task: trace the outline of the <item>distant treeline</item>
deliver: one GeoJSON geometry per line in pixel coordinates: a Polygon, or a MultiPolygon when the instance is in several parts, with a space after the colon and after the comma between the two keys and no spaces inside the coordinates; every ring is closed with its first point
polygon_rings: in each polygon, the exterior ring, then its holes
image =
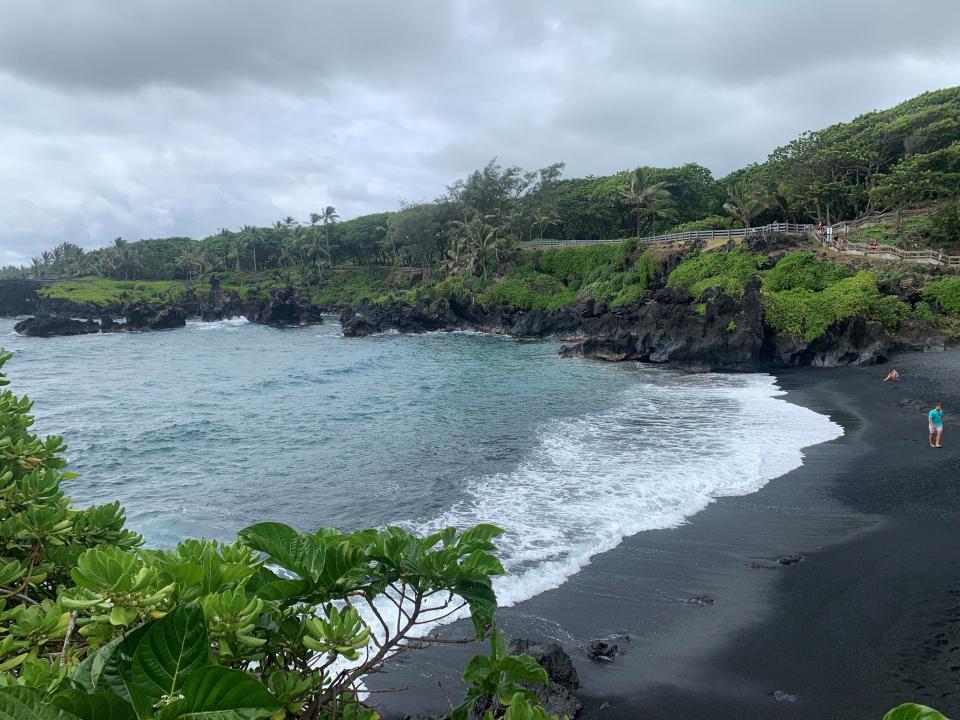
{"type": "Polygon", "coordinates": [[[331,206],[300,220],[288,216],[269,227],[247,226],[239,230],[223,230],[201,240],[180,237],[126,241],[119,237],[108,247],[88,252],[69,241],[36,257],[29,267],[6,267],[0,273],[9,276],[70,277],[94,275],[119,279],[201,279],[210,271],[229,271],[239,276],[282,267],[297,268],[305,281],[321,280],[330,265],[412,264],[427,268],[443,261],[456,265],[468,256],[480,262],[521,242],[538,238],[584,239],[638,236],[655,232],[736,227],[778,220],[831,222],[859,217],[868,213],[960,198],[960,87],[922,94],[889,110],[867,113],[850,122],[807,133],[771,153],[768,159],[716,180],[706,167],[692,163],[672,168],[643,167],[602,177],[562,178],[563,162],[533,171],[501,166],[496,160],[451,185],[435,201],[407,205],[395,212],[376,213],[342,221],[331,206]]]}

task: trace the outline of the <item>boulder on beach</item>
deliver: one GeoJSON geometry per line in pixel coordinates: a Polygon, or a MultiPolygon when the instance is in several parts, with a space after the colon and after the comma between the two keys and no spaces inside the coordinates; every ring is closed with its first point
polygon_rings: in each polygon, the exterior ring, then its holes
{"type": "Polygon", "coordinates": [[[520,683],[536,695],[547,715],[574,718],[582,708],[582,704],[572,691],[580,687],[578,674],[571,658],[560,645],[553,643],[542,645],[523,639],[513,639],[509,645],[509,654],[529,654],[547,671],[548,681],[545,685],[520,683]]]}

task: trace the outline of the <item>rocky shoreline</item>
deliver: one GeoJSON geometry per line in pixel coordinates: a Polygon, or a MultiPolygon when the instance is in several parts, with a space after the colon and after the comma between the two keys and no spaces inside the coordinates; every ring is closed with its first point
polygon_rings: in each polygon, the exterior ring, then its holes
{"type": "MultiPolygon", "coordinates": [[[[322,308],[291,286],[272,289],[268,298],[244,300],[235,292],[223,290],[214,275],[209,292],[201,298],[192,293],[179,302],[114,304],[105,308],[37,295],[41,282],[21,281],[0,291],[0,314],[33,314],[16,325],[17,333],[39,337],[110,332],[161,330],[183,327],[190,316],[213,322],[242,316],[254,323],[283,327],[321,324],[323,312],[340,309],[340,321],[345,337],[360,337],[387,332],[415,333],[469,329],[527,339],[558,338],[567,343],[559,350],[563,356],[580,356],[608,361],[634,361],[669,364],[686,370],[748,372],[795,366],[831,367],[882,363],[894,352],[906,350],[943,351],[948,339],[932,324],[911,320],[905,321],[896,333],[889,332],[881,323],[858,317],[838,322],[812,343],[771,331],[763,322],[759,283],[748,284],[742,296],[732,296],[717,288],[709,289],[697,300],[682,288],[662,287],[635,304],[614,307],[590,299],[551,311],[525,310],[499,305],[484,307],[470,298],[456,298],[417,305],[396,301],[380,304],[365,301],[352,308],[322,308]]],[[[892,289],[906,295],[910,287],[892,289]]]]}
{"type": "Polygon", "coordinates": [[[661,288],[648,299],[629,306],[613,307],[590,300],[552,311],[526,311],[499,305],[486,309],[476,304],[453,301],[418,307],[396,302],[379,305],[368,303],[342,310],[340,320],[345,337],[358,337],[391,331],[407,333],[469,329],[507,335],[520,339],[559,338],[569,343],[559,350],[563,356],[581,356],[608,361],[635,361],[670,364],[687,370],[748,372],[794,366],[833,367],[882,363],[894,352],[905,350],[940,351],[946,347],[946,338],[931,324],[907,320],[896,334],[888,332],[881,323],[857,317],[834,324],[824,335],[811,342],[772,332],[763,322],[759,284],[749,284],[742,297],[733,297],[713,287],[696,300],[683,288],[661,288]]]}
{"type": "Polygon", "coordinates": [[[45,297],[36,292],[46,284],[38,281],[21,281],[0,283],[0,315],[32,315],[16,324],[15,331],[19,334],[36,337],[51,337],[113,332],[166,330],[183,327],[189,317],[197,317],[204,321],[218,321],[242,316],[255,323],[281,327],[322,324],[322,310],[292,287],[274,288],[267,299],[242,300],[237,293],[222,290],[217,278],[213,276],[209,293],[203,298],[190,293],[184,300],[173,302],[117,302],[104,307],[45,297]]]}

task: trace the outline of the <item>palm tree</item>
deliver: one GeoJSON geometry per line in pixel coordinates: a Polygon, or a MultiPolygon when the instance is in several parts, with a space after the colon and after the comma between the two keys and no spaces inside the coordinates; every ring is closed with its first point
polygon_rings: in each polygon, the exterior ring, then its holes
{"type": "MultiPolygon", "coordinates": [[[[319,220],[321,221],[324,227],[327,250],[328,257],[332,257],[330,250],[330,227],[335,224],[339,217],[334,207],[330,206],[326,206],[320,214],[319,220]]],[[[311,219],[314,217],[311,214],[311,219]]]]}
{"type": "Polygon", "coordinates": [[[533,218],[534,222],[538,227],[538,239],[542,240],[545,229],[559,224],[559,219],[548,212],[536,213],[533,218]]]}
{"type": "Polygon", "coordinates": [[[742,223],[744,227],[750,228],[754,218],[773,205],[773,199],[762,187],[748,184],[745,180],[741,179],[728,189],[728,202],[724,203],[723,208],[728,214],[742,223]]]}
{"type": "Polygon", "coordinates": [[[241,234],[244,238],[245,245],[249,245],[252,249],[253,269],[254,274],[256,274],[258,270],[257,265],[256,246],[257,236],[257,228],[254,226],[246,225],[241,229],[241,234]]]}
{"type": "Polygon", "coordinates": [[[495,251],[498,246],[497,229],[487,223],[476,214],[462,221],[456,220],[449,223],[453,230],[455,237],[463,243],[472,253],[472,264],[476,263],[480,265],[484,280],[487,275],[486,261],[491,251],[495,251]]]}
{"type": "Polygon", "coordinates": [[[637,168],[631,176],[629,188],[620,190],[621,196],[626,204],[632,207],[636,215],[636,238],[640,237],[643,216],[647,216],[651,222],[651,232],[655,230],[656,221],[657,217],[668,217],[673,206],[673,199],[671,193],[667,190],[665,181],[653,182],[653,175],[644,168],[637,168]]]}
{"type": "Polygon", "coordinates": [[[229,257],[235,260],[235,271],[239,278],[240,291],[243,291],[243,277],[241,265],[241,261],[245,249],[246,243],[244,236],[239,233],[235,233],[230,239],[230,244],[228,254],[229,257]]]}
{"type": "Polygon", "coordinates": [[[446,272],[453,273],[464,267],[469,265],[470,249],[464,239],[458,237],[453,239],[445,254],[446,258],[443,262],[443,266],[446,272]]]}

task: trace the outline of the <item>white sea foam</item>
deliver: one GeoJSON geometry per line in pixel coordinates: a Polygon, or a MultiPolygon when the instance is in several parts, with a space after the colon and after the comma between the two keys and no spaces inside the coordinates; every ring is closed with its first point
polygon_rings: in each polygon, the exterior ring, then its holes
{"type": "MultiPolygon", "coordinates": [[[[647,530],[679,526],[719,497],[752,494],[768,482],[802,465],[804,448],[842,436],[843,430],[829,418],[783,400],[774,378],[766,375],[704,375],[686,376],[648,371],[648,379],[627,391],[620,406],[606,412],[558,421],[543,428],[527,459],[511,472],[471,478],[464,489],[465,499],[434,519],[407,525],[413,531],[426,534],[448,525],[462,527],[489,521],[506,530],[498,542],[507,575],[494,581],[500,606],[509,606],[556,587],[585,566],[594,555],[616,547],[625,537],[647,530]]],[[[467,611],[426,622],[417,629],[425,636],[436,626],[467,616],[467,611]]],[[[397,610],[385,601],[377,604],[381,615],[395,621],[397,610]]],[[[364,612],[364,618],[378,635],[382,634],[373,615],[364,612]]]]}
{"type": "Polygon", "coordinates": [[[508,575],[495,581],[500,605],[511,605],[558,586],[589,562],[591,556],[615,547],[626,537],[645,530],[678,526],[719,497],[748,494],[802,464],[803,448],[841,436],[844,431],[827,417],[785,401],[773,378],[765,375],[704,375],[661,378],[650,372],[649,379],[626,392],[621,405],[607,412],[558,421],[543,428],[527,459],[511,472],[470,478],[464,490],[465,499],[436,518],[410,527],[424,533],[449,525],[463,526],[490,521],[506,530],[499,543],[508,575]]]}
{"type": "Polygon", "coordinates": [[[220,329],[233,327],[237,327],[249,324],[248,319],[244,316],[239,316],[218,321],[189,321],[188,324],[199,329],[210,330],[220,329]]]}

